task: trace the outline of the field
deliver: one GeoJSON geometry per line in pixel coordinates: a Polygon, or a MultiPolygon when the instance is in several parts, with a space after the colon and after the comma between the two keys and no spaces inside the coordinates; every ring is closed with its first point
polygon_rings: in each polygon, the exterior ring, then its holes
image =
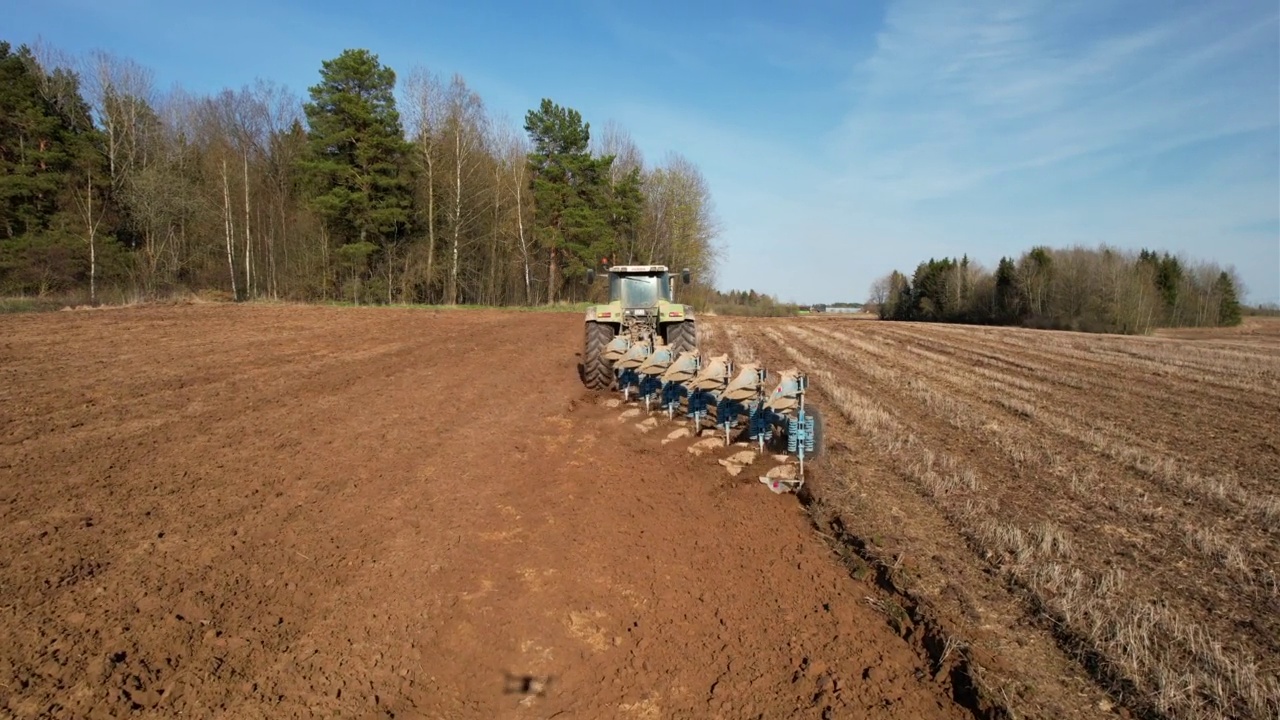
{"type": "Polygon", "coordinates": [[[810,369],[838,444],[814,493],[817,515],[857,536],[868,562],[889,572],[896,586],[935,613],[939,624],[973,650],[974,678],[1010,704],[1050,718],[1067,712],[1051,704],[1071,695],[1070,687],[1043,692],[1075,665],[1132,710],[1158,717],[1276,717],[1280,712],[1280,411],[1280,323],[1252,320],[1241,330],[1168,333],[1174,337],[1130,338],[1020,330],[815,319],[804,322],[727,322],[709,329],[707,343],[743,356],[810,369]]]}
{"type": "Polygon", "coordinates": [[[310,717],[886,717],[1272,717],[1279,711],[1280,593],[1278,586],[1280,324],[1254,323],[1239,331],[1151,339],[885,323],[842,318],[707,318],[700,327],[704,349],[808,369],[827,424],[829,449],[801,497],[769,494],[757,481],[766,459],[734,477],[720,462],[738,447],[694,455],[692,438],[663,443],[671,428],[637,422],[578,383],[581,319],[569,314],[209,304],[0,316],[0,715],[19,717],[310,717]]]}
{"type": "Polygon", "coordinates": [[[582,319],[568,314],[299,307],[197,305],[6,316],[0,336],[0,716],[77,718],[132,715],[207,717],[655,718],[660,717],[965,717],[946,674],[936,680],[921,638],[903,639],[865,599],[877,589],[850,579],[794,500],[729,477],[713,457],[696,457],[620,421],[577,380],[582,319]]]}

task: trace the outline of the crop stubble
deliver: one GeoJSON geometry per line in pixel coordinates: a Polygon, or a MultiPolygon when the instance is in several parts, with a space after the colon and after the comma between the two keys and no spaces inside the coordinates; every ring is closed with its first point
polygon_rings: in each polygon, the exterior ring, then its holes
{"type": "MultiPolygon", "coordinates": [[[[756,350],[772,362],[799,365],[813,372],[820,399],[839,411],[840,439],[816,494],[869,537],[877,535],[894,563],[913,562],[916,590],[951,614],[956,631],[1002,649],[1007,662],[1021,640],[1006,630],[1017,625],[978,574],[959,571],[966,566],[994,571],[1061,648],[1132,709],[1177,717],[1272,717],[1280,712],[1280,590],[1275,569],[1280,566],[1280,447],[1280,325],[1251,321],[1244,332],[1174,338],[1129,338],[995,328],[936,326],[814,318],[801,321],[726,320],[731,338],[757,337],[756,350]]],[[[992,674],[993,691],[1047,713],[1062,712],[1043,691],[1044,676],[1027,680],[1026,658],[992,674]]],[[[999,669],[1000,652],[984,661],[999,669]]]]}

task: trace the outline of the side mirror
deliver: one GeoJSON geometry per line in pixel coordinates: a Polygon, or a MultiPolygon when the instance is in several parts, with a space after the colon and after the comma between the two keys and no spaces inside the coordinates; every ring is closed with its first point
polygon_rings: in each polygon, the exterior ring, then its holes
{"type": "Polygon", "coordinates": [[[588,285],[591,285],[595,283],[596,275],[594,269],[587,269],[586,274],[586,280],[588,285]]]}
{"type": "Polygon", "coordinates": [[[683,284],[687,285],[691,283],[691,272],[689,268],[683,268],[681,275],[681,279],[683,284]]]}

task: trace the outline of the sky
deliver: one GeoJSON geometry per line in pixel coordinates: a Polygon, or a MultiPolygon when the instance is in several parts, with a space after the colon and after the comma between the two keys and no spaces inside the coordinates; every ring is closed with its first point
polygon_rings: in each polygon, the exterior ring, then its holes
{"type": "Polygon", "coordinates": [[[1244,281],[1248,302],[1280,302],[1280,5],[1273,0],[927,0],[767,2],[608,2],[601,0],[526,2],[338,2],[331,0],[223,0],[192,5],[172,0],[0,0],[0,38],[16,44],[40,41],[77,56],[99,48],[150,66],[161,89],[177,83],[192,92],[211,92],[264,78],[283,83],[302,96],[318,79],[320,62],[353,47],[369,48],[402,77],[415,67],[465,78],[494,114],[516,128],[544,96],[579,111],[597,129],[612,121],[629,131],[651,164],[678,152],[700,167],[713,193],[723,255],[716,282],[722,288],[753,288],[793,302],[862,301],[873,279],[933,257],[966,255],[989,267],[1034,245],[1148,247],[1232,266],[1244,281]]]}

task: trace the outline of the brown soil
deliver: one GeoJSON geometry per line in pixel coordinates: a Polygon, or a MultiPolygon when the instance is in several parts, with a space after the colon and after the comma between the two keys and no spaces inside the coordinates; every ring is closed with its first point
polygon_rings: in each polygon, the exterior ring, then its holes
{"type": "Polygon", "coordinates": [[[713,457],[693,457],[683,441],[663,446],[583,390],[574,371],[582,328],[576,315],[282,307],[194,306],[51,314],[0,319],[0,713],[18,717],[109,717],[133,714],[198,717],[378,716],[463,718],[856,717],[966,717],[948,673],[938,672],[920,632],[872,607],[888,607],[876,586],[850,577],[793,496],[772,496],[753,477],[730,479],[713,457]]]}

